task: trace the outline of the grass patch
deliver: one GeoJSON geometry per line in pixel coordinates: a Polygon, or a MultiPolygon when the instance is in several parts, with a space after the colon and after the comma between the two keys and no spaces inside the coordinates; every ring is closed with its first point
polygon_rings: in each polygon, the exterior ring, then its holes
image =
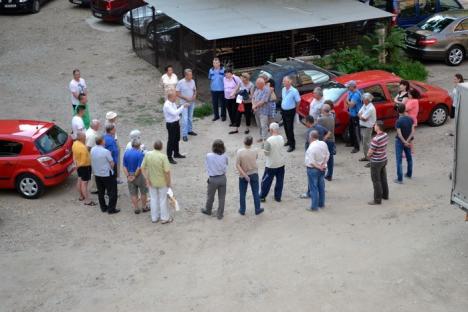
{"type": "Polygon", "coordinates": [[[203,118],[212,114],[213,112],[212,107],[210,104],[204,103],[203,104],[196,106],[194,110],[194,117],[199,118],[203,118]]]}
{"type": "Polygon", "coordinates": [[[158,103],[159,101],[159,104],[163,105],[165,102],[165,98],[164,97],[160,97],[158,103]]]}

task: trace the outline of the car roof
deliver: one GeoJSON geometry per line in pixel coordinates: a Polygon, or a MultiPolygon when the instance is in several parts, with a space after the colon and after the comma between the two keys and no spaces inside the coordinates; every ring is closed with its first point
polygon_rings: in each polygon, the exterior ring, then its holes
{"type": "Polygon", "coordinates": [[[383,81],[398,81],[402,79],[400,77],[392,73],[380,70],[368,70],[370,71],[365,71],[349,74],[343,75],[335,78],[335,82],[336,81],[342,84],[346,84],[348,82],[352,80],[356,81],[357,85],[367,84],[375,82],[375,83],[379,83],[383,81]]]}
{"type": "Polygon", "coordinates": [[[279,61],[272,63],[267,64],[260,67],[259,68],[260,70],[264,70],[273,74],[273,73],[284,72],[290,72],[295,70],[308,69],[316,69],[324,71],[326,71],[315,65],[308,63],[300,61],[294,60],[281,60],[283,61],[279,61]]]}
{"type": "Polygon", "coordinates": [[[50,122],[45,121],[29,120],[0,120],[0,136],[13,138],[16,137],[24,139],[28,139],[32,140],[38,137],[51,128],[55,124],[50,122]]]}

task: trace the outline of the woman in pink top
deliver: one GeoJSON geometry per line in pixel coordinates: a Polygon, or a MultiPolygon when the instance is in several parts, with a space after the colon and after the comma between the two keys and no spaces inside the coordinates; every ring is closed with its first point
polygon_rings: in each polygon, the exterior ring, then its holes
{"type": "Polygon", "coordinates": [[[413,122],[413,126],[416,127],[418,123],[417,118],[419,110],[419,101],[420,95],[418,91],[416,89],[412,88],[409,92],[409,97],[405,105],[408,116],[412,118],[413,122]]]}
{"type": "Polygon", "coordinates": [[[230,127],[235,126],[236,120],[237,111],[236,94],[237,87],[240,82],[240,78],[234,75],[231,69],[225,69],[225,75],[223,79],[224,87],[224,95],[226,106],[228,113],[230,121],[230,127]]]}

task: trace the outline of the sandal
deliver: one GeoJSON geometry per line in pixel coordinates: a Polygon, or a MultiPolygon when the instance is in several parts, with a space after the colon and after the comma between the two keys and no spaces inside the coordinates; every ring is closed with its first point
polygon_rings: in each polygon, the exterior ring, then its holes
{"type": "Polygon", "coordinates": [[[142,211],[143,213],[151,211],[150,210],[150,208],[146,207],[142,209],[142,211]]]}
{"type": "Polygon", "coordinates": [[[240,131],[237,130],[233,130],[235,131],[230,131],[229,134],[236,134],[240,131]]]}
{"type": "Polygon", "coordinates": [[[161,224],[167,224],[173,222],[173,218],[171,216],[168,220],[162,221],[161,220],[161,224]]]}
{"type": "Polygon", "coordinates": [[[84,205],[91,206],[96,206],[97,204],[95,202],[91,201],[87,203],[84,203],[84,205]]]}
{"type": "Polygon", "coordinates": [[[249,134],[250,132],[250,130],[248,129],[244,131],[244,134],[249,134]]]}
{"type": "Polygon", "coordinates": [[[80,196],[78,200],[81,201],[83,201],[85,198],[81,196],[80,196]]]}
{"type": "Polygon", "coordinates": [[[135,209],[134,212],[136,214],[140,214],[141,210],[140,212],[140,209],[135,209]]]}

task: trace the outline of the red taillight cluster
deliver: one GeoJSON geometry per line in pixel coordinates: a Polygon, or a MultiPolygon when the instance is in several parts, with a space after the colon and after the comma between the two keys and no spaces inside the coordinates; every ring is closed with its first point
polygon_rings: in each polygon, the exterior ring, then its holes
{"type": "Polygon", "coordinates": [[[37,159],[37,160],[40,164],[46,167],[49,167],[57,163],[56,162],[53,158],[52,158],[48,156],[42,156],[37,159]]]}
{"type": "Polygon", "coordinates": [[[427,46],[436,44],[437,42],[437,40],[432,38],[433,39],[429,38],[423,38],[425,39],[421,39],[418,41],[419,45],[423,46],[427,46]]]}
{"type": "Polygon", "coordinates": [[[108,11],[112,9],[112,1],[106,1],[106,10],[108,11]]]}

